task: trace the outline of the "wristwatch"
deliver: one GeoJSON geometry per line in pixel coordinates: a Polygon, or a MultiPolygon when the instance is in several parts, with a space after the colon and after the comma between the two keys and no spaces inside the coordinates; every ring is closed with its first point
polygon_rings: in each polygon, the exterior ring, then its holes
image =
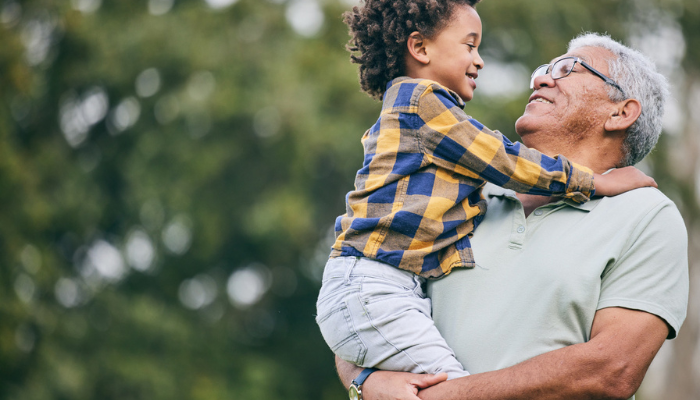
{"type": "Polygon", "coordinates": [[[348,389],[349,399],[352,400],[363,400],[362,391],[362,386],[364,382],[371,373],[377,371],[377,369],[371,368],[365,368],[352,382],[348,389]]]}

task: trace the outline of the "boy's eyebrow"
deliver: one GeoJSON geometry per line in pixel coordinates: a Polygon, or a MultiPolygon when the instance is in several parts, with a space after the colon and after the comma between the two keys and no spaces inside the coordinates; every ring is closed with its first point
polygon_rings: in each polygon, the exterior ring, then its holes
{"type": "Polygon", "coordinates": [[[472,32],[468,34],[465,37],[465,39],[467,39],[471,37],[477,38],[477,39],[479,38],[479,34],[476,32],[472,32]]]}

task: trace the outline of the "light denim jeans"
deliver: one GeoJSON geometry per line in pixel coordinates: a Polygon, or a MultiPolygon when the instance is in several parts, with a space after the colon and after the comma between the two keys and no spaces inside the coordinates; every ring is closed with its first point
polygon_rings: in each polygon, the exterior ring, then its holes
{"type": "Polygon", "coordinates": [[[317,303],[317,323],[326,342],[333,352],[342,359],[362,367],[371,367],[386,370],[434,374],[447,371],[449,379],[469,375],[458,361],[435,326],[431,316],[431,301],[425,294],[422,285],[425,279],[414,274],[374,260],[358,257],[337,257],[329,260],[325,267],[322,284],[317,303]]]}

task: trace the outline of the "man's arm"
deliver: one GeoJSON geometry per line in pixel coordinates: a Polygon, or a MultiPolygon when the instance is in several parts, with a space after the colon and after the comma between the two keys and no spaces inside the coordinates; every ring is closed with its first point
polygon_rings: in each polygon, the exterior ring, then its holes
{"type": "MultiPolygon", "coordinates": [[[[660,317],[644,312],[621,308],[607,308],[597,311],[593,323],[590,341],[570,346],[541,355],[511,367],[496,371],[472,375],[438,384],[420,392],[419,397],[424,400],[440,399],[447,400],[516,399],[520,400],[533,399],[628,399],[636,392],[649,366],[668,334],[668,327],[660,317]]],[[[383,372],[364,384],[364,400],[384,400],[383,393],[394,393],[393,399],[408,399],[412,397],[399,397],[414,374],[383,372]]]]}
{"type": "Polygon", "coordinates": [[[423,400],[435,399],[556,399],[627,399],[635,393],[641,383],[646,371],[668,334],[668,328],[663,320],[656,316],[645,312],[619,308],[606,308],[596,312],[590,341],[570,346],[538,356],[509,368],[450,381],[420,393],[423,400]]]}

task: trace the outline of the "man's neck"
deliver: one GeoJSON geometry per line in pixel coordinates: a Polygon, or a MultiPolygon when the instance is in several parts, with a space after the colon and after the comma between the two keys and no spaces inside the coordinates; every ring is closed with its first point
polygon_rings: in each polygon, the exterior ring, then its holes
{"type": "Polygon", "coordinates": [[[531,213],[537,208],[547,204],[558,199],[557,197],[544,196],[534,195],[528,194],[516,193],[516,197],[520,200],[523,206],[524,211],[526,218],[531,213]]]}
{"type": "Polygon", "coordinates": [[[622,154],[618,149],[622,149],[622,141],[613,137],[602,135],[594,136],[595,140],[588,139],[575,141],[550,140],[551,136],[541,139],[534,137],[527,137],[532,140],[527,140],[523,139],[524,144],[529,147],[536,149],[545,154],[551,157],[558,155],[562,155],[571,161],[589,168],[595,173],[600,174],[610,169],[618,166],[622,158],[622,154]]]}
{"type": "MultiPolygon", "coordinates": [[[[569,160],[575,163],[588,167],[595,173],[601,174],[612,168],[617,167],[622,156],[619,151],[613,150],[622,148],[621,140],[611,135],[597,135],[598,141],[589,140],[569,141],[547,141],[543,144],[534,137],[527,137],[531,140],[523,140],[527,146],[538,150],[551,157],[561,154],[569,160]]],[[[516,193],[518,198],[522,203],[526,217],[537,208],[559,199],[558,197],[551,197],[516,193]]]]}

